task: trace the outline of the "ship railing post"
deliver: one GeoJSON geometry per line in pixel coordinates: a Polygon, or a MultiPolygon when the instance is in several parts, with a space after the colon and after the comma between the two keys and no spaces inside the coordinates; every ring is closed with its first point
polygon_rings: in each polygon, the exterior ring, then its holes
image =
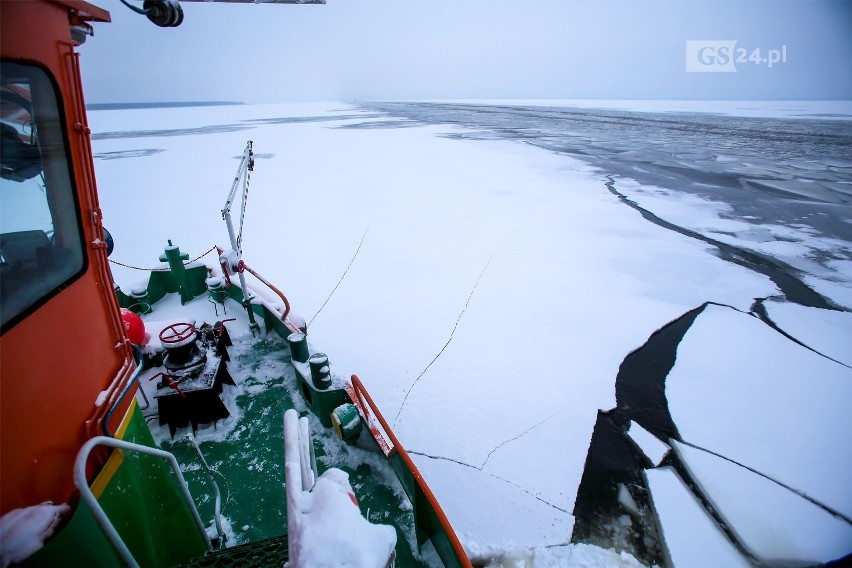
{"type": "Polygon", "coordinates": [[[284,429],[285,471],[288,547],[290,554],[289,562],[294,566],[299,566],[298,546],[301,530],[300,522],[304,488],[303,481],[300,446],[300,430],[298,413],[293,409],[288,409],[284,414],[283,425],[284,429]]]}
{"type": "Polygon", "coordinates": [[[95,446],[102,445],[158,457],[167,461],[177,482],[186,503],[208,551],[212,551],[212,545],[206,530],[190,494],[187,485],[175,456],[169,452],[104,436],[97,436],[87,441],[81,448],[75,460],[74,473],[74,481],[82,498],[89,507],[98,524],[125,564],[132,568],[140,567],[133,555],[98,502],[89,486],[86,476],[86,466],[90,453],[95,446]]]}

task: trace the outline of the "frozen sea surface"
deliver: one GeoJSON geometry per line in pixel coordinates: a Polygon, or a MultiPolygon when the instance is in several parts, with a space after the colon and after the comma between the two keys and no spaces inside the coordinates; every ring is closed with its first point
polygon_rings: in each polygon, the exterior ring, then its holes
{"type": "MultiPolygon", "coordinates": [[[[602,108],[563,107],[557,101],[541,107],[522,104],[406,103],[375,103],[369,107],[417,122],[464,125],[464,133],[450,135],[474,140],[511,139],[582,159],[616,178],[614,189],[673,224],[696,231],[709,238],[746,248],[805,272],[811,286],[833,297],[845,307],[852,307],[849,276],[852,272],[852,113],[852,104],[845,100],[815,111],[802,104],[766,105],[764,114],[747,105],[704,104],[705,112],[684,112],[678,103],[666,112],[661,101],[636,105],[644,111],[625,110],[631,106],[603,100],[602,108]],[[813,121],[814,116],[828,117],[813,121]]],[[[694,104],[684,108],[702,108],[694,104]]]]}
{"type": "MultiPolygon", "coordinates": [[[[672,369],[706,368],[725,354],[712,338],[727,331],[708,306],[722,305],[784,340],[778,348],[804,350],[845,374],[852,333],[844,311],[852,305],[851,122],[837,119],[786,119],[495,104],[380,103],[358,106],[337,103],[100,111],[89,113],[104,218],[117,243],[112,259],[138,267],[152,267],[168,238],[194,257],[227,239],[220,213],[246,140],[253,139],[257,156],[242,233],[246,262],[284,290],[296,310],[310,322],[312,341],[332,357],[337,368],[358,374],[393,424],[474,558],[523,554],[551,559],[574,539],[628,551],[651,563],[661,558],[656,535],[622,508],[626,487],[642,500],[642,468],[627,465],[633,451],[620,432],[632,420],[663,441],[680,436],[680,417],[690,413],[688,396],[669,414],[666,379],[672,369]],[[689,361],[682,361],[680,342],[689,347],[689,361]]],[[[755,403],[739,418],[747,441],[751,425],[761,425],[761,463],[774,468],[789,450],[781,433],[762,426],[787,417],[755,403]]],[[[847,510],[849,468],[825,472],[817,466],[797,469],[790,482],[804,486],[829,474],[834,507],[847,510]]],[[[834,453],[832,464],[852,463],[849,445],[825,443],[849,425],[808,421],[810,449],[834,453]]],[[[852,382],[834,378],[832,396],[846,405],[852,400],[852,382]]],[[[123,285],[145,279],[142,271],[115,265],[116,280],[123,285]]],[[[758,373],[749,395],[775,387],[772,373],[758,373]]],[[[707,421],[717,420],[713,400],[702,400],[707,421]]],[[[706,393],[723,399],[732,395],[722,384],[706,393]]],[[[674,490],[665,503],[669,514],[678,507],[674,490]]]]}

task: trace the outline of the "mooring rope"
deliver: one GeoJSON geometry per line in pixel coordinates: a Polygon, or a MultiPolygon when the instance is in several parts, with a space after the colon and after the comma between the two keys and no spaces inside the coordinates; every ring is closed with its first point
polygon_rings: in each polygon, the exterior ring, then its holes
{"type": "MultiPolygon", "coordinates": [[[[153,272],[167,271],[172,270],[169,268],[164,268],[160,267],[154,268],[148,268],[140,267],[123,263],[112,259],[108,259],[110,263],[111,263],[127,268],[144,271],[153,272]]],[[[182,264],[185,266],[189,265],[199,260],[213,251],[217,249],[215,245],[209,249],[205,252],[197,257],[182,264]]]]}

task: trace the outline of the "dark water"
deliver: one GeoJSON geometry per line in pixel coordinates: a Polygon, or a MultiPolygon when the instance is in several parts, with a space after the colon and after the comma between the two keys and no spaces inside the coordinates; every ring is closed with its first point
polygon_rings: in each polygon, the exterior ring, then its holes
{"type": "Polygon", "coordinates": [[[628,355],[621,364],[615,382],[617,407],[609,411],[599,411],[573,511],[575,519],[572,541],[592,543],[600,546],[626,549],[650,565],[663,565],[664,561],[655,524],[650,513],[650,504],[642,470],[653,466],[625,434],[633,420],[661,440],[682,439],[669,411],[665,393],[666,377],[675,364],[677,347],[693,323],[707,305],[702,305],[656,331],[643,345],[628,355]],[[624,485],[643,512],[640,516],[627,514],[619,501],[619,485],[624,485]]]}

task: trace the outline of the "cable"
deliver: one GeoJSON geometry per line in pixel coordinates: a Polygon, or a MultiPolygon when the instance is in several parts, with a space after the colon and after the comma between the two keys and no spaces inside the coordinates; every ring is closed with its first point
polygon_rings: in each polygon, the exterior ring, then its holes
{"type": "MultiPolygon", "coordinates": [[[[145,268],[127,264],[111,259],[109,259],[109,262],[123,267],[138,270],[152,272],[167,272],[171,270],[171,268],[145,268]]],[[[183,263],[185,267],[199,260],[216,249],[215,245],[205,252],[193,259],[183,263]]]]}
{"type": "Polygon", "coordinates": [[[221,494],[218,485],[215,481],[211,472],[213,471],[209,466],[202,453],[192,433],[187,433],[186,438],[192,445],[207,475],[209,482],[212,486],[214,494],[214,521],[218,536],[220,539],[220,547],[227,540],[227,536],[222,525],[221,516],[221,511],[222,505],[221,494]]]}
{"type": "Polygon", "coordinates": [[[120,0],[120,2],[130,9],[138,14],[145,15],[147,16],[150,11],[151,10],[146,10],[132,5],[125,0],[120,0]]]}

